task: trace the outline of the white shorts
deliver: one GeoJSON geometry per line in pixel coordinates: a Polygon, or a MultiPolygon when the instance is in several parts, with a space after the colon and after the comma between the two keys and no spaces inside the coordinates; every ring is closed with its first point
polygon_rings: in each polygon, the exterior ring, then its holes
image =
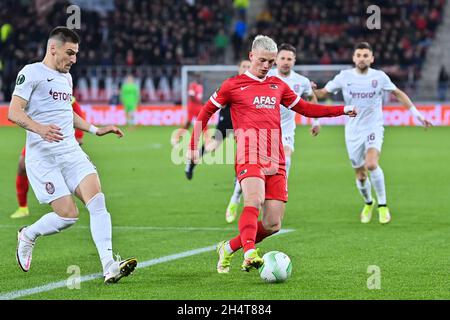
{"type": "Polygon", "coordinates": [[[294,150],[294,145],[295,141],[294,139],[294,135],[289,135],[287,136],[282,136],[282,139],[283,147],[289,147],[293,152],[294,150]]]}
{"type": "Polygon", "coordinates": [[[353,168],[359,168],[364,166],[365,162],[366,153],[369,148],[373,148],[381,152],[383,142],[384,134],[384,128],[382,127],[373,130],[367,131],[365,133],[357,135],[347,134],[346,132],[346,145],[348,154],[353,168]]]}
{"type": "Polygon", "coordinates": [[[64,196],[74,194],[75,190],[81,181],[88,175],[93,173],[97,174],[96,168],[87,155],[80,149],[69,153],[26,161],[26,170],[29,181],[36,196],[40,203],[50,203],[55,200],[64,196]]]}

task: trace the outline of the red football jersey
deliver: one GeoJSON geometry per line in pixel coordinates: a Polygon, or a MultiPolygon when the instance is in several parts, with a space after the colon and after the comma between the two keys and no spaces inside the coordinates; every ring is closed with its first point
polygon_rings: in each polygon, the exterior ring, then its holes
{"type": "Polygon", "coordinates": [[[206,125],[208,120],[217,109],[229,105],[237,144],[236,165],[245,164],[259,164],[263,168],[269,169],[267,174],[284,173],[285,169],[285,159],[282,142],[282,135],[280,121],[280,104],[296,112],[309,117],[315,117],[338,116],[343,114],[344,106],[325,106],[313,104],[304,101],[282,80],[274,76],[261,79],[246,71],[244,74],[227,79],[222,85],[210,98],[197,118],[198,122],[194,128],[194,133],[191,139],[191,149],[196,150],[200,132],[206,125]]]}
{"type": "Polygon", "coordinates": [[[255,77],[248,71],[244,74],[227,79],[221,87],[209,100],[217,106],[221,108],[227,105],[231,105],[230,111],[237,144],[236,164],[251,163],[261,164],[265,167],[272,165],[279,165],[280,169],[285,170],[285,159],[281,137],[280,114],[280,104],[291,107],[301,99],[281,80],[277,77],[266,77],[262,79],[255,77]]]}
{"type": "Polygon", "coordinates": [[[188,106],[191,105],[195,106],[200,105],[202,105],[203,93],[204,90],[202,85],[194,81],[189,84],[188,93],[189,98],[188,101],[188,106]]]}

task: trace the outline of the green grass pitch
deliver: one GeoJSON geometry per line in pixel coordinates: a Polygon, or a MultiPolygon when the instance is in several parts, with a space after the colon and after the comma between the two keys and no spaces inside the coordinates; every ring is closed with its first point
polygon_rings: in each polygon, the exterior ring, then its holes
{"type": "MultiPolygon", "coordinates": [[[[450,211],[450,128],[437,127],[427,131],[417,127],[404,128],[386,127],[381,163],[386,178],[388,201],[393,218],[391,224],[383,226],[378,223],[376,212],[371,224],[363,225],[358,221],[363,202],[355,186],[355,178],[346,154],[342,127],[324,127],[318,137],[312,139],[306,127],[298,127],[296,137],[296,146],[289,181],[289,197],[283,227],[294,231],[267,239],[259,245],[263,252],[278,250],[290,255],[293,265],[293,276],[284,284],[264,284],[256,271],[245,273],[238,270],[243,258],[240,251],[234,258],[230,275],[216,274],[216,254],[213,250],[137,269],[134,274],[115,285],[105,286],[100,278],[80,283],[80,289],[60,288],[17,298],[24,299],[299,299],[450,299],[449,257],[450,211]],[[380,289],[369,289],[367,284],[374,275],[370,266],[378,266],[380,271],[380,289]]],[[[185,180],[184,166],[171,163],[170,136],[174,128],[140,127],[133,131],[125,128],[126,136],[119,140],[112,136],[99,138],[88,134],[83,147],[98,168],[109,211],[112,215],[114,250],[124,257],[134,256],[141,262],[210,246],[237,233],[237,223],[229,225],[225,222],[225,211],[233,186],[234,174],[232,165],[201,165],[197,167],[192,181],[185,180]]],[[[98,273],[102,269],[90,234],[88,212],[78,200],[80,220],[74,227],[56,235],[40,238],[35,247],[31,271],[27,273],[21,271],[15,262],[16,232],[20,226],[32,223],[50,210],[48,206],[38,204],[31,189],[28,196],[31,217],[14,221],[8,217],[16,209],[15,180],[17,160],[25,138],[24,129],[2,127],[0,131],[0,161],[2,168],[0,179],[0,252],[0,296],[69,279],[72,274],[67,272],[69,266],[78,266],[82,276],[98,273]]]]}

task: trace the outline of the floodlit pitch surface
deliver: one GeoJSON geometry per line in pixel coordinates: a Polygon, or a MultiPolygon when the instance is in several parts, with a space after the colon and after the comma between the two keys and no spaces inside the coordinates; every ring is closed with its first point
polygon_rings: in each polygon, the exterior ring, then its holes
{"type": "Polygon", "coordinates": [[[448,242],[450,231],[450,128],[437,127],[425,132],[421,127],[386,128],[381,164],[385,174],[389,205],[393,219],[389,225],[379,225],[376,210],[370,224],[364,225],[359,222],[359,213],[364,205],[355,185],[355,178],[346,154],[342,127],[323,127],[320,135],[313,139],[305,126],[297,128],[295,152],[293,156],[289,184],[289,197],[283,227],[288,232],[267,239],[259,245],[263,252],[278,250],[290,255],[293,265],[292,277],[284,284],[264,284],[256,271],[241,273],[242,251],[235,254],[230,274],[218,274],[215,269],[217,258],[213,246],[221,240],[230,238],[237,233],[237,222],[230,225],[225,222],[225,210],[233,188],[234,173],[232,165],[201,165],[195,169],[193,181],[188,181],[184,175],[184,165],[174,165],[171,160],[170,136],[174,128],[140,127],[135,130],[124,128],[126,136],[119,140],[112,136],[97,137],[87,134],[83,147],[98,168],[109,211],[112,215],[114,251],[124,257],[135,256],[140,264],[134,274],[115,285],[105,286],[101,278],[101,266],[90,234],[88,212],[78,200],[80,219],[76,225],[60,234],[40,238],[35,247],[31,271],[23,273],[15,262],[16,232],[20,226],[31,224],[50,210],[48,206],[38,204],[31,189],[28,197],[31,217],[13,221],[9,216],[16,208],[15,179],[18,158],[25,139],[24,129],[2,127],[0,131],[0,161],[2,168],[0,179],[0,250],[0,299],[33,299],[450,299],[448,242]],[[82,281],[78,288],[70,289],[65,284],[76,286],[78,270],[82,281]]]}

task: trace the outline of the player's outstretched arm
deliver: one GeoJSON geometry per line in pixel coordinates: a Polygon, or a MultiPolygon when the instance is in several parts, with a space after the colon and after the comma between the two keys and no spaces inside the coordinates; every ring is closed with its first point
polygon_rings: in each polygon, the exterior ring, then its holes
{"type": "Polygon", "coordinates": [[[351,117],[355,117],[357,115],[357,111],[355,106],[343,106],[345,105],[328,106],[317,104],[309,103],[302,99],[298,99],[298,101],[290,109],[304,116],[309,117],[317,118],[324,117],[335,117],[343,115],[347,115],[351,117]]]}
{"type": "MultiPolygon", "coordinates": [[[[315,119],[314,117],[312,126],[310,130],[311,134],[313,137],[317,136],[320,132],[321,129],[320,122],[316,117],[315,119]]],[[[308,96],[308,101],[314,104],[318,104],[318,100],[315,94],[314,95],[314,91],[313,90],[310,96],[308,96]]]]}
{"type": "Polygon", "coordinates": [[[417,109],[414,105],[411,100],[406,93],[401,90],[397,88],[396,90],[392,91],[394,95],[404,106],[410,110],[410,111],[425,128],[426,129],[432,126],[434,125],[430,122],[431,121],[426,120],[424,116],[417,109]]]}
{"type": "Polygon", "coordinates": [[[209,99],[208,101],[202,108],[195,122],[189,148],[188,149],[186,157],[188,161],[193,161],[191,162],[197,163],[200,158],[198,147],[199,140],[203,131],[204,133],[207,128],[207,124],[212,115],[219,110],[217,106],[213,104],[209,99]]]}
{"type": "Polygon", "coordinates": [[[26,100],[18,96],[13,95],[8,112],[8,119],[26,130],[31,131],[40,135],[45,141],[52,142],[58,142],[63,140],[63,135],[60,128],[54,124],[44,125],[32,120],[25,112],[24,110],[27,104],[26,100]]]}
{"type": "Polygon", "coordinates": [[[74,112],[74,128],[75,128],[101,136],[111,133],[115,134],[120,138],[124,136],[124,133],[118,128],[116,126],[110,125],[98,128],[89,123],[74,112]]]}

